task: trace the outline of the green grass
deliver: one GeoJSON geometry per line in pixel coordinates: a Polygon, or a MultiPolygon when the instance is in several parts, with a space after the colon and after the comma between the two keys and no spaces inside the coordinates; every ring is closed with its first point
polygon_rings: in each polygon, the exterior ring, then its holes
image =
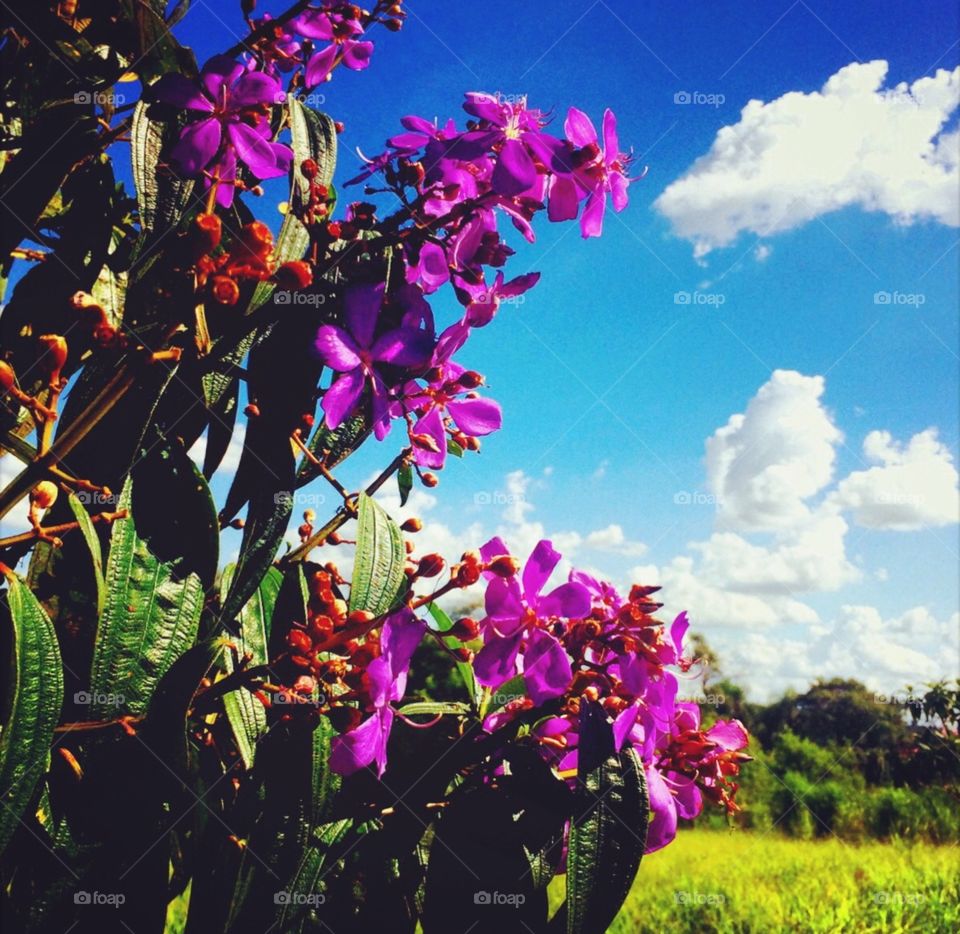
{"type": "MultiPolygon", "coordinates": [[[[954,932],[960,930],[960,851],[955,847],[877,843],[847,844],[835,839],[802,842],[773,834],[695,830],[681,833],[668,848],[645,858],[628,901],[610,929],[611,934],[741,934],[745,932],[880,932],[884,934],[954,932]]],[[[561,879],[551,885],[552,902],[563,898],[561,879]]]]}

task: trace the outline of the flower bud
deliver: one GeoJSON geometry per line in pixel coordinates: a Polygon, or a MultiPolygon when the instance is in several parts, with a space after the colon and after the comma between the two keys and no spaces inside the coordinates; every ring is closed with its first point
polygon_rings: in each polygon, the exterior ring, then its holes
{"type": "Polygon", "coordinates": [[[355,610],[350,612],[347,618],[349,623],[358,623],[360,624],[370,622],[375,618],[372,612],[364,610],[355,610]]]}
{"type": "Polygon", "coordinates": [[[482,385],[484,381],[483,375],[476,371],[469,370],[461,374],[458,381],[463,388],[468,389],[473,389],[482,385]]]}
{"type": "Polygon", "coordinates": [[[427,578],[434,577],[441,573],[445,565],[443,557],[438,554],[432,553],[422,557],[418,564],[416,573],[418,577],[422,577],[427,578]]]}
{"type": "Polygon", "coordinates": [[[415,533],[421,531],[423,527],[422,521],[416,517],[410,517],[403,522],[400,527],[402,531],[409,533],[415,533]]]}
{"type": "Polygon", "coordinates": [[[47,509],[53,506],[57,499],[59,491],[57,485],[51,481],[40,481],[33,489],[30,494],[30,498],[31,504],[41,509],[47,509]]]}
{"type": "Polygon", "coordinates": [[[249,418],[255,418],[260,416],[260,408],[254,403],[248,403],[244,409],[244,415],[249,418]]]}
{"type": "Polygon", "coordinates": [[[215,214],[200,214],[195,218],[190,231],[190,245],[195,259],[209,253],[220,245],[222,237],[222,226],[220,218],[215,214]]]}
{"type": "Polygon", "coordinates": [[[309,180],[313,180],[319,172],[319,167],[315,160],[308,158],[302,161],[301,166],[300,166],[302,174],[309,180]]]}
{"type": "Polygon", "coordinates": [[[254,221],[242,227],[239,239],[239,245],[253,257],[264,262],[269,257],[273,250],[274,244],[273,235],[269,227],[261,221],[254,221]]]}
{"type": "Polygon", "coordinates": [[[312,284],[313,278],[312,268],[308,262],[298,260],[285,263],[279,267],[274,277],[279,288],[292,291],[306,288],[312,284]]]}
{"type": "Polygon", "coordinates": [[[464,642],[473,640],[479,635],[479,624],[473,619],[469,617],[464,617],[457,620],[450,629],[450,635],[464,642]]]}
{"type": "Polygon", "coordinates": [[[301,629],[292,629],[287,635],[287,645],[295,652],[301,654],[308,654],[312,651],[313,643],[307,632],[301,629]]]}
{"type": "Polygon", "coordinates": [[[303,516],[304,521],[308,523],[312,523],[316,517],[316,512],[311,508],[309,508],[304,511],[303,516]]]}
{"type": "Polygon", "coordinates": [[[232,519],[228,526],[234,529],[239,530],[243,529],[245,524],[245,520],[240,517],[232,519]]]}
{"type": "Polygon", "coordinates": [[[0,396],[6,393],[15,386],[16,380],[15,372],[10,364],[5,361],[0,361],[0,396]]]}
{"type": "Polygon", "coordinates": [[[469,662],[473,654],[466,648],[462,646],[452,651],[453,655],[460,661],[465,662],[469,662]]]}
{"type": "Polygon", "coordinates": [[[42,354],[38,362],[48,375],[50,384],[58,383],[60,379],[60,373],[67,360],[68,352],[67,342],[62,335],[47,334],[39,336],[38,341],[42,348],[42,354]]]}
{"type": "Polygon", "coordinates": [[[295,693],[303,695],[308,695],[313,693],[317,686],[316,680],[311,675],[301,675],[295,681],[292,689],[295,693]]]}
{"type": "Polygon", "coordinates": [[[507,578],[515,576],[520,569],[521,564],[519,559],[511,555],[501,555],[486,564],[486,570],[501,578],[507,578]]]}
{"type": "Polygon", "coordinates": [[[421,480],[424,486],[430,488],[434,488],[439,484],[439,480],[436,475],[430,472],[426,472],[421,475],[421,480]]]}
{"type": "Polygon", "coordinates": [[[220,304],[230,306],[235,305],[239,299],[240,295],[239,287],[235,280],[225,275],[214,275],[210,281],[210,289],[212,297],[220,304]]]}
{"type": "Polygon", "coordinates": [[[328,236],[334,239],[339,239],[341,235],[341,226],[339,222],[331,222],[327,224],[326,229],[328,236]]]}

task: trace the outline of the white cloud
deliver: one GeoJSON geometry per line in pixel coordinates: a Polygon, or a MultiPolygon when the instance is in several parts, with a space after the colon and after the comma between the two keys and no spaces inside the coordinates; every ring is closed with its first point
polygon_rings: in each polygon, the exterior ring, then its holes
{"type": "Polygon", "coordinates": [[[809,377],[793,371],[777,370],[750,401],[745,413],[733,415],[706,443],[706,465],[708,482],[718,501],[719,518],[725,527],[758,530],[789,529],[808,519],[811,513],[807,500],[828,485],[832,478],[836,445],[843,437],[820,402],[824,389],[824,378],[819,376],[809,377]]]}
{"type": "Polygon", "coordinates": [[[754,251],[754,257],[757,262],[763,262],[770,256],[774,249],[767,244],[762,243],[757,245],[754,251]]]}
{"type": "Polygon", "coordinates": [[[936,429],[931,428],[913,436],[906,445],[897,443],[887,431],[873,431],[868,434],[862,447],[868,460],[878,465],[852,473],[840,482],[829,501],[838,508],[851,510],[856,523],[868,528],[905,531],[951,524],[960,521],[960,490],[958,473],[949,450],[939,441],[936,429]]]}
{"type": "MultiPolygon", "coordinates": [[[[241,422],[236,424],[229,445],[217,470],[222,475],[232,475],[238,467],[244,444],[246,425],[241,422]]],[[[207,438],[206,430],[195,442],[188,451],[188,455],[197,465],[202,470],[206,450],[207,438]]]]}
{"type": "Polygon", "coordinates": [[[629,540],[626,536],[621,526],[617,524],[611,524],[605,528],[590,532],[583,541],[583,545],[587,548],[624,555],[631,557],[639,557],[645,554],[647,550],[647,546],[641,542],[629,540]]]}
{"type": "Polygon", "coordinates": [[[693,241],[697,258],[732,243],[743,230],[764,237],[799,226],[815,218],[851,205],[888,214],[900,225],[928,218],[952,226],[960,225],[960,188],[957,181],[959,132],[940,132],[958,107],[960,68],[883,89],[889,63],[878,60],[848,65],[829,78],[821,91],[788,93],[768,103],[753,99],[742,109],[739,123],[720,129],[710,150],[659,196],[654,206],[672,222],[675,234],[693,241]]]}

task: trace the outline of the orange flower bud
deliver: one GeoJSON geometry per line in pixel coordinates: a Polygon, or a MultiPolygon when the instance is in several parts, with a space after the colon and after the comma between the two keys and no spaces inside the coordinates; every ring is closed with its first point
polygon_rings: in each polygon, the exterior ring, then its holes
{"type": "Polygon", "coordinates": [[[61,371],[66,362],[68,354],[67,342],[62,335],[46,334],[39,337],[37,342],[41,345],[42,353],[38,362],[48,375],[51,385],[59,382],[61,371]]]}
{"type": "Polygon", "coordinates": [[[304,261],[291,261],[280,266],[274,277],[278,287],[285,290],[296,290],[303,289],[312,284],[313,276],[311,265],[304,261]]]}
{"type": "Polygon", "coordinates": [[[48,509],[56,502],[59,491],[57,485],[50,481],[40,481],[33,489],[30,494],[30,498],[31,504],[41,509],[48,509]]]}
{"type": "Polygon", "coordinates": [[[473,640],[479,635],[479,625],[476,620],[469,617],[463,617],[456,621],[450,631],[450,635],[464,642],[473,640]]]}
{"type": "Polygon", "coordinates": [[[439,480],[434,473],[426,472],[421,475],[421,480],[424,485],[429,488],[434,488],[439,484],[439,480]]]}
{"type": "Polygon", "coordinates": [[[0,395],[4,394],[16,385],[16,378],[14,370],[10,364],[5,361],[0,361],[0,395]]]}
{"type": "Polygon", "coordinates": [[[236,304],[240,296],[240,292],[239,287],[235,280],[225,275],[214,275],[210,282],[210,290],[213,297],[220,304],[231,306],[236,304]]]}
{"type": "Polygon", "coordinates": [[[418,577],[423,577],[427,578],[434,577],[441,573],[445,565],[443,557],[438,554],[432,553],[422,557],[418,564],[416,573],[418,577]]]}
{"type": "Polygon", "coordinates": [[[404,532],[413,533],[419,532],[423,527],[422,521],[418,518],[414,517],[410,517],[402,523],[400,527],[404,532]]]}
{"type": "Polygon", "coordinates": [[[497,576],[503,578],[507,578],[515,576],[520,569],[520,560],[512,555],[502,555],[495,558],[486,564],[486,569],[497,576]]]}
{"type": "Polygon", "coordinates": [[[209,253],[220,245],[222,237],[222,227],[220,218],[215,214],[200,214],[194,219],[190,234],[191,247],[196,258],[209,253]]]}

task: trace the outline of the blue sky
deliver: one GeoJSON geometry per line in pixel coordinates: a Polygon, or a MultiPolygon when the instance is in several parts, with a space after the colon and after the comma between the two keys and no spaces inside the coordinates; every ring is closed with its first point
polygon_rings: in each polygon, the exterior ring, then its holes
{"type": "MultiPolygon", "coordinates": [[[[761,697],[819,674],[855,674],[885,692],[956,670],[957,572],[958,337],[956,79],[936,74],[960,61],[956,4],[770,2],[643,4],[580,0],[470,4],[417,0],[400,35],[378,32],[372,67],[361,75],[341,70],[321,89],[324,110],[345,123],[337,180],[348,178],[358,163],[352,149],[378,153],[403,114],[458,118],[464,90],[526,94],[531,104],[559,115],[575,104],[598,120],[607,105],[617,113],[622,148],[630,147],[649,174],[631,187],[629,208],[607,219],[603,238],[583,242],[575,225],[539,224],[536,244],[519,243],[507,275],[542,271],[539,286],[471,340],[461,362],[483,372],[505,412],[505,428],[485,442],[481,456],[449,463],[439,489],[413,499],[429,524],[427,542],[452,551],[481,543],[472,537],[502,530],[525,549],[541,531],[570,546],[572,560],[626,582],[634,569],[665,584],[668,609],[691,608],[695,626],[720,650],[727,667],[761,697]],[[848,65],[850,108],[838,117],[817,91],[848,65]],[[721,466],[745,437],[759,458],[752,473],[721,466]],[[798,477],[810,491],[769,501],[768,483],[798,477]],[[740,412],[748,424],[715,441],[713,467],[705,456],[705,442],[740,412]],[[732,127],[744,151],[709,153],[723,127],[732,127]],[[766,189],[736,176],[750,158],[772,178],[766,189]],[[943,133],[927,133],[916,111],[948,113],[943,133]],[[857,153],[840,167],[826,165],[835,142],[857,153]],[[934,85],[901,92],[899,104],[889,89],[927,77],[934,85]],[[795,186],[793,202],[775,203],[781,187],[795,186]],[[764,102],[750,118],[740,114],[750,100],[764,102]],[[908,452],[897,448],[931,427],[908,452]],[[799,146],[789,136],[791,121],[800,129],[799,146]]],[[[244,34],[236,4],[195,2],[177,31],[202,61],[244,34]]],[[[392,455],[399,434],[382,449],[364,450],[344,471],[344,480],[361,483],[392,455]]],[[[454,314],[453,296],[440,292],[434,309],[454,314]]],[[[258,212],[276,220],[268,193],[258,212]]]]}

